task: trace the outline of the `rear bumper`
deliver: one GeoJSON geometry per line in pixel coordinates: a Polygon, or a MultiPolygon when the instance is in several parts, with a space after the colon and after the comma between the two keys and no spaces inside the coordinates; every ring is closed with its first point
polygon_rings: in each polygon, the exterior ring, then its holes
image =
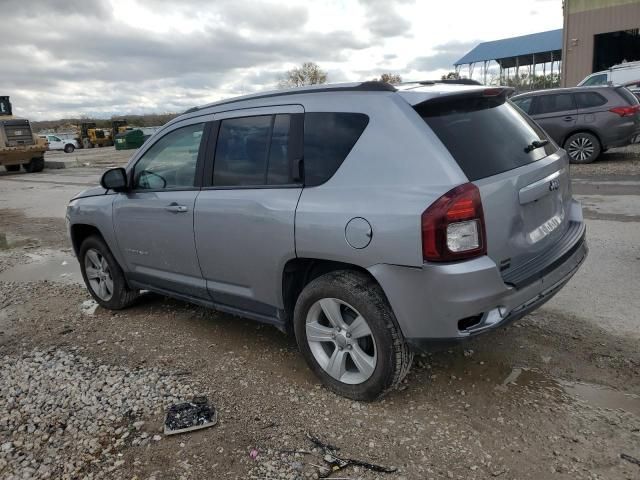
{"type": "Polygon", "coordinates": [[[634,121],[628,121],[609,131],[607,135],[602,137],[603,148],[607,149],[611,148],[624,147],[637,142],[637,138],[640,134],[640,125],[634,121]]]}
{"type": "Polygon", "coordinates": [[[582,222],[581,234],[576,236],[572,244],[556,252],[555,256],[549,258],[518,288],[505,282],[493,260],[486,256],[465,262],[439,265],[425,264],[423,268],[414,268],[386,265],[377,265],[369,269],[385,291],[406,340],[415,347],[422,348],[433,343],[463,340],[499,327],[518,319],[536,309],[553,297],[572,277],[586,258],[588,250],[582,222]]]}

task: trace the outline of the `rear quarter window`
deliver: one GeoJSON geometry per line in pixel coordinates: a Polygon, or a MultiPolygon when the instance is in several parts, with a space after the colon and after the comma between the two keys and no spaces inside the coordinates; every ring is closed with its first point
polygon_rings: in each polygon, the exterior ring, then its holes
{"type": "Polygon", "coordinates": [[[369,122],[369,118],[366,114],[356,113],[311,112],[305,113],[304,130],[304,162],[305,186],[317,186],[329,180],[335,173],[350,152],[369,122]]]}
{"type": "Polygon", "coordinates": [[[474,181],[527,165],[554,152],[556,148],[552,142],[542,147],[526,152],[525,148],[534,141],[549,140],[545,133],[523,113],[501,97],[461,97],[444,101],[428,102],[416,106],[416,111],[435,133],[449,151],[470,181],[474,181]]]}
{"type": "Polygon", "coordinates": [[[593,108],[605,105],[607,103],[607,99],[601,95],[595,92],[578,92],[574,94],[576,102],[577,108],[582,109],[593,108]]]}

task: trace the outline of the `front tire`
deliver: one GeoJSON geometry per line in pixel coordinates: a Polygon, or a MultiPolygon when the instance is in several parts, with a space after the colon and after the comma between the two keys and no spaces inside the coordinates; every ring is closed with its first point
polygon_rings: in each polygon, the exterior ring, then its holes
{"type": "Polygon", "coordinates": [[[113,310],[119,310],[130,306],[138,296],[138,291],[129,289],[122,270],[101,237],[97,236],[90,236],[82,243],[78,257],[85,285],[96,302],[105,308],[113,310]]]}
{"type": "Polygon", "coordinates": [[[75,147],[71,144],[67,144],[66,146],[65,144],[64,151],[66,153],[73,153],[75,149],[75,147]]]}
{"type": "Polygon", "coordinates": [[[568,154],[571,163],[580,164],[586,164],[595,161],[599,156],[601,152],[600,142],[596,136],[587,132],[579,132],[570,136],[565,142],[564,147],[568,154]]]}
{"type": "Polygon", "coordinates": [[[328,388],[338,394],[354,400],[372,401],[398,385],[409,371],[413,355],[405,341],[389,304],[381,288],[373,279],[362,273],[354,271],[342,270],[323,275],[310,282],[298,297],[294,311],[294,331],[299,348],[308,365],[328,388]]]}

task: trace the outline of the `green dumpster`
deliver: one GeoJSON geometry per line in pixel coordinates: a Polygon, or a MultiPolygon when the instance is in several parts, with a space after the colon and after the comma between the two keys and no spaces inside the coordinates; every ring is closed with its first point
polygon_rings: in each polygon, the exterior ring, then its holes
{"type": "Polygon", "coordinates": [[[144,142],[144,135],[141,129],[135,129],[133,130],[128,130],[124,132],[120,133],[115,136],[115,146],[116,150],[136,149],[140,147],[144,142]]]}

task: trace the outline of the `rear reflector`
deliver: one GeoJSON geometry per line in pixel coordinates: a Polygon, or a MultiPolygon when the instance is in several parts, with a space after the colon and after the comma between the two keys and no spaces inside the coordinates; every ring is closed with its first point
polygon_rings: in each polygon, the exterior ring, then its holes
{"type": "Polygon", "coordinates": [[[609,111],[617,114],[622,117],[630,117],[636,115],[640,110],[640,103],[639,105],[629,106],[623,106],[611,108],[609,111]]]}
{"type": "Polygon", "coordinates": [[[473,183],[467,183],[451,190],[437,200],[422,213],[422,247],[424,260],[437,262],[452,261],[472,258],[486,254],[486,238],[484,218],[479,189],[473,183]]]}

